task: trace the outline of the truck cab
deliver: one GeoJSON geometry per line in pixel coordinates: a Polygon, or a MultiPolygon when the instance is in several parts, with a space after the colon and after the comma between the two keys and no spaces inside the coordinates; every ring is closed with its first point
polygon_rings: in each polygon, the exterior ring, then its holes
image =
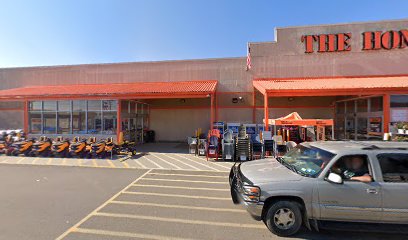
{"type": "Polygon", "coordinates": [[[334,141],[332,142],[320,142],[302,143],[281,157],[264,159],[260,160],[235,164],[232,168],[230,174],[231,195],[234,203],[243,205],[254,219],[263,221],[271,232],[280,236],[288,236],[296,234],[303,225],[310,229],[316,229],[333,224],[361,223],[366,225],[382,223],[386,227],[408,224],[408,149],[408,143],[400,142],[370,142],[334,141]]]}

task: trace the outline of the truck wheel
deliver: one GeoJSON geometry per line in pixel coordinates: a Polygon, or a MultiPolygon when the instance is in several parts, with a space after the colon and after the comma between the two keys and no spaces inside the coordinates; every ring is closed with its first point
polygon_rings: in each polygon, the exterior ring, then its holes
{"type": "Polygon", "coordinates": [[[301,206],[297,202],[289,201],[278,201],[270,206],[264,219],[267,226],[270,231],[275,234],[279,236],[285,237],[293,235],[297,233],[300,229],[302,225],[302,219],[301,206]]]}

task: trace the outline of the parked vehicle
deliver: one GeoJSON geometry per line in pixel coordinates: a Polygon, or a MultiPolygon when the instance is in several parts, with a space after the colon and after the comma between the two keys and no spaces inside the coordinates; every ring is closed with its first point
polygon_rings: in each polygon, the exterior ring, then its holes
{"type": "Polygon", "coordinates": [[[105,148],[106,146],[106,140],[102,140],[96,141],[95,138],[93,138],[91,143],[90,144],[90,156],[94,158],[105,158],[106,154],[105,148]]]}
{"type": "Polygon", "coordinates": [[[135,156],[137,153],[136,149],[136,145],[135,142],[124,141],[123,143],[116,146],[117,150],[116,149],[116,154],[121,155],[131,155],[135,156]]]}
{"type": "Polygon", "coordinates": [[[72,157],[76,157],[85,158],[89,152],[87,150],[87,141],[84,139],[79,138],[81,137],[74,137],[70,144],[69,149],[69,156],[72,157]]]}
{"type": "Polygon", "coordinates": [[[39,156],[46,157],[50,156],[51,152],[52,140],[49,138],[45,136],[42,136],[32,145],[32,149],[30,153],[31,156],[39,156]]]}
{"type": "Polygon", "coordinates": [[[16,156],[20,154],[24,154],[26,156],[30,156],[35,140],[33,139],[23,139],[21,140],[16,142],[12,142],[5,150],[5,153],[9,156],[16,156]]]}
{"type": "Polygon", "coordinates": [[[64,139],[61,136],[56,138],[52,142],[51,151],[52,149],[52,155],[58,157],[69,157],[69,150],[70,142],[68,139],[64,139]]]}
{"type": "Polygon", "coordinates": [[[11,135],[7,135],[5,132],[0,135],[0,154],[2,154],[6,153],[8,148],[10,147],[13,142],[13,137],[11,135]]]}
{"type": "Polygon", "coordinates": [[[105,141],[105,155],[112,157],[115,153],[116,155],[118,151],[118,149],[117,145],[114,142],[112,137],[108,137],[105,141]]]}
{"type": "Polygon", "coordinates": [[[308,229],[335,228],[362,230],[369,227],[375,230],[390,230],[397,232],[408,228],[408,143],[390,142],[368,142],[341,141],[337,142],[321,142],[303,143],[298,145],[282,157],[265,159],[251,162],[237,163],[232,167],[230,174],[231,196],[235,204],[243,204],[251,215],[258,220],[263,220],[271,232],[280,236],[288,236],[296,234],[304,224],[308,229]],[[382,223],[380,229],[378,223],[382,223]]]}

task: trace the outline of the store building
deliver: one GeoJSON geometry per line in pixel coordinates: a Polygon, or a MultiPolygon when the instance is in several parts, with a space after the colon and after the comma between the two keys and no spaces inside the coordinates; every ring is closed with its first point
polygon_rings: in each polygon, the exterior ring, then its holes
{"type": "Polygon", "coordinates": [[[0,129],[24,128],[31,136],[45,135],[84,136],[94,135],[101,137],[116,135],[120,132],[136,129],[148,129],[155,130],[157,141],[183,141],[198,128],[208,130],[215,121],[238,123],[263,123],[265,118],[278,118],[296,110],[304,118],[334,118],[336,139],[361,139],[379,138],[385,132],[389,132],[391,124],[395,122],[408,121],[408,20],[388,21],[277,28],[274,41],[248,44],[250,51],[250,69],[247,65],[247,57],[213,59],[127,63],[15,68],[0,69],[0,129]]]}

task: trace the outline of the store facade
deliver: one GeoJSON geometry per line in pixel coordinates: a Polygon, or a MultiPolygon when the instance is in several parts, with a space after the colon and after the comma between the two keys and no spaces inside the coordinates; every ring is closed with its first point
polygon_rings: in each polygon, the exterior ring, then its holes
{"type": "Polygon", "coordinates": [[[249,43],[251,66],[247,67],[247,57],[193,60],[62,66],[11,68],[0,69],[0,129],[25,129],[30,135],[99,136],[118,136],[120,132],[130,131],[140,140],[142,130],[155,130],[157,141],[183,141],[198,128],[207,131],[214,122],[263,124],[265,119],[279,118],[295,111],[305,118],[334,119],[336,128],[335,134],[337,139],[380,139],[383,133],[391,131],[394,123],[408,121],[408,31],[408,20],[389,21],[280,28],[276,28],[273,42],[249,43]]]}

